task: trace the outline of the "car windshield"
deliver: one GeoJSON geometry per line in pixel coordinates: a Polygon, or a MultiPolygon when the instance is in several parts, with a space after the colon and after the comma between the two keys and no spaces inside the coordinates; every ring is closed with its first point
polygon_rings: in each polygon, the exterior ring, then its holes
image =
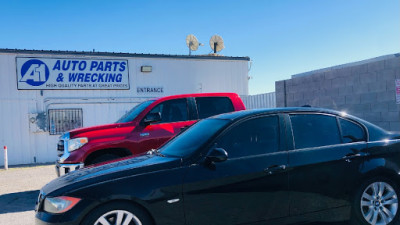
{"type": "Polygon", "coordinates": [[[146,108],[156,100],[148,100],[150,101],[146,101],[139,104],[134,107],[128,112],[119,119],[116,123],[120,123],[129,122],[133,120],[136,117],[146,108]]]}
{"type": "Polygon", "coordinates": [[[170,141],[159,149],[162,154],[166,156],[183,158],[188,156],[200,148],[212,137],[226,125],[229,123],[229,120],[217,119],[206,119],[200,121],[170,141]]]}

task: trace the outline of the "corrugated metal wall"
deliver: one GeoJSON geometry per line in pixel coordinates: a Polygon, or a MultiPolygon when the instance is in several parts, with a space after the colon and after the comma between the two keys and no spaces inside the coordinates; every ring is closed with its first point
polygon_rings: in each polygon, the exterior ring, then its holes
{"type": "Polygon", "coordinates": [[[266,108],[275,108],[276,106],[276,101],[275,92],[271,92],[273,93],[269,93],[254,95],[241,96],[242,99],[247,109],[266,108]]]}
{"type": "MultiPolygon", "coordinates": [[[[115,121],[135,105],[149,98],[159,97],[176,94],[206,92],[235,92],[241,95],[248,95],[248,60],[221,60],[190,58],[175,58],[171,57],[151,58],[128,57],[123,59],[128,60],[130,90],[17,90],[16,57],[72,58],[109,59],[119,58],[110,56],[60,55],[44,54],[0,53],[0,147],[8,145],[9,165],[51,162],[56,160],[56,145],[59,135],[50,135],[48,131],[39,131],[35,123],[30,122],[32,114],[48,113],[48,109],[69,109],[82,108],[83,116],[83,127],[116,122],[115,121]],[[164,92],[159,94],[137,94],[137,87],[163,87],[164,92]],[[152,66],[152,73],[142,73],[139,68],[144,65],[152,66]]],[[[0,166],[4,165],[4,156],[2,150],[0,156],[0,166]]]]}

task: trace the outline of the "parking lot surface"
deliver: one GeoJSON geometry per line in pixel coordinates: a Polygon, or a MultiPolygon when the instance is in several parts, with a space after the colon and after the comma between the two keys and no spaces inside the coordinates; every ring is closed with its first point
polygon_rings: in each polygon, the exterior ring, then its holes
{"type": "Polygon", "coordinates": [[[39,166],[29,166],[25,167],[11,168],[8,170],[0,169],[0,225],[34,225],[34,212],[35,202],[41,187],[56,177],[54,165],[41,165],[39,166]]]}
{"type": "MultiPolygon", "coordinates": [[[[35,214],[34,212],[35,202],[40,190],[44,185],[57,177],[55,172],[54,165],[42,165],[38,166],[31,166],[12,168],[8,170],[0,169],[0,225],[34,225],[34,220],[35,214]]],[[[349,225],[346,223],[319,223],[307,224],[310,225],[349,225]]]]}

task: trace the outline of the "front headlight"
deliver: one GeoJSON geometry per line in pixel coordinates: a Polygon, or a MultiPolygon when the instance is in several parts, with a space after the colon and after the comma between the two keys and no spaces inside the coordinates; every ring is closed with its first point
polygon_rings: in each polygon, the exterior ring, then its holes
{"type": "Polygon", "coordinates": [[[84,137],[85,138],[76,138],[68,140],[68,151],[71,152],[76,150],[80,148],[87,143],[88,143],[88,138],[84,137]]]}
{"type": "Polygon", "coordinates": [[[77,204],[81,199],[72,197],[65,196],[61,196],[59,197],[50,197],[46,198],[45,197],[43,210],[47,212],[56,214],[63,213],[69,210],[77,204]]]}

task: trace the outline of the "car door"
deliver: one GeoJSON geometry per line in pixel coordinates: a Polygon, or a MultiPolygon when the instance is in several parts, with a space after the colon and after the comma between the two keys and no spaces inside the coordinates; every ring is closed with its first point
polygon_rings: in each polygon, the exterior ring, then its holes
{"type": "Polygon", "coordinates": [[[299,113],[301,114],[288,114],[288,120],[291,125],[294,144],[294,149],[289,152],[289,185],[291,194],[290,207],[291,215],[303,215],[308,213],[337,208],[350,205],[351,194],[357,181],[357,178],[361,176],[360,171],[366,152],[366,133],[364,128],[359,124],[353,121],[333,115],[321,114],[299,113]]]}
{"type": "Polygon", "coordinates": [[[146,149],[155,149],[179,133],[183,127],[189,126],[196,122],[196,118],[194,118],[189,114],[189,110],[186,98],[181,98],[179,99],[175,99],[162,102],[154,107],[148,114],[153,113],[160,113],[161,117],[161,121],[149,124],[146,124],[142,121],[139,126],[135,129],[134,134],[137,138],[139,144],[137,148],[146,149]]]}
{"type": "Polygon", "coordinates": [[[184,205],[187,224],[207,224],[220,225],[249,223],[284,217],[289,214],[288,177],[286,170],[288,155],[282,140],[283,132],[282,123],[277,114],[272,116],[263,116],[240,122],[233,125],[221,134],[212,144],[213,148],[223,148],[228,154],[228,160],[206,166],[201,160],[188,168],[183,180],[184,205]]]}

